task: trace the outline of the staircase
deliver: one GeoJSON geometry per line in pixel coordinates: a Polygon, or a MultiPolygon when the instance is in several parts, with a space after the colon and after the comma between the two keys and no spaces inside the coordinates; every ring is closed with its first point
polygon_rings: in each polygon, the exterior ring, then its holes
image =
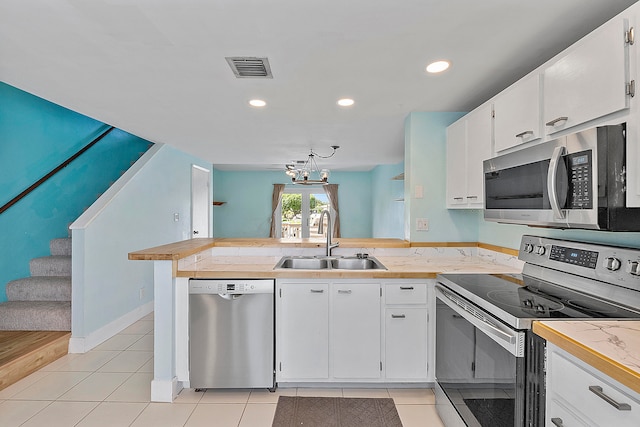
{"type": "Polygon", "coordinates": [[[14,280],[7,284],[6,289],[8,301],[0,304],[0,330],[43,331],[71,331],[71,238],[61,238],[50,240],[50,256],[35,258],[30,261],[30,277],[14,280]]]}

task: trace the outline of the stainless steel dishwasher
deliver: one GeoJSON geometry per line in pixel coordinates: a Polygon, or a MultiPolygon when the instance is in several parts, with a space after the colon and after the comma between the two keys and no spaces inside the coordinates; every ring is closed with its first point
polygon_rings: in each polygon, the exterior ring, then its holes
{"type": "Polygon", "coordinates": [[[233,280],[213,279],[191,279],[189,283],[189,373],[191,388],[274,388],[274,280],[270,279],[233,280]]]}

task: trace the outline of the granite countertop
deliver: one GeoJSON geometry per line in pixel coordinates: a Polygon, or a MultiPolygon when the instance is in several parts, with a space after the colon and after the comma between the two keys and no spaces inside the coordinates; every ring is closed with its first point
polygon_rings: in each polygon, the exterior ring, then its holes
{"type": "Polygon", "coordinates": [[[636,392],[640,393],[640,321],[632,320],[607,321],[603,320],[584,320],[580,321],[535,321],[532,329],[535,333],[618,381],[636,392]]]}

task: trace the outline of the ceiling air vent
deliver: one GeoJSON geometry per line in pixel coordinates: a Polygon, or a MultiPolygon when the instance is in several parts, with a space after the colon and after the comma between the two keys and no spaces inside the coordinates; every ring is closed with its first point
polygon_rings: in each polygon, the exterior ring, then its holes
{"type": "Polygon", "coordinates": [[[238,78],[273,78],[268,58],[264,57],[225,57],[235,75],[238,78]]]}

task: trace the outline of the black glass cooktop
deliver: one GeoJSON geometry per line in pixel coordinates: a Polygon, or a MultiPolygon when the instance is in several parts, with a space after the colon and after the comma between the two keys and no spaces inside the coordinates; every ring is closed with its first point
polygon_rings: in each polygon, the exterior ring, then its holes
{"type": "Polygon", "coordinates": [[[546,282],[529,276],[512,275],[470,274],[446,274],[438,276],[438,281],[445,286],[512,326],[518,328],[529,328],[531,323],[525,320],[560,319],[603,318],[609,319],[618,318],[640,318],[640,312],[632,311],[586,294],[546,282]]]}

